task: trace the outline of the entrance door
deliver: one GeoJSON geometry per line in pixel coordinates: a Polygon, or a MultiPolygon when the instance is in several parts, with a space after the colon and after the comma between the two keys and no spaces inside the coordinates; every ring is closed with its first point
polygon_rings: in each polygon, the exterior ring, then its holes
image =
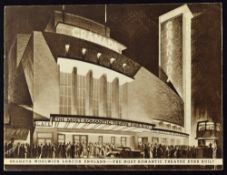
{"type": "Polygon", "coordinates": [[[143,144],[147,144],[148,142],[148,137],[142,137],[142,142],[143,144]]]}
{"type": "Polygon", "coordinates": [[[84,145],[87,145],[88,141],[88,136],[86,135],[73,135],[73,141],[76,143],[80,143],[84,145]]]}
{"type": "Polygon", "coordinates": [[[83,145],[87,145],[88,140],[88,136],[86,135],[81,135],[80,137],[80,141],[83,145]]]}
{"type": "Polygon", "coordinates": [[[38,144],[43,144],[41,145],[46,144],[51,144],[52,142],[52,133],[37,133],[37,140],[38,144]]]}
{"type": "Polygon", "coordinates": [[[143,150],[144,146],[144,145],[148,143],[148,137],[139,137],[138,140],[138,149],[143,150]]]}
{"type": "Polygon", "coordinates": [[[77,144],[78,143],[80,143],[80,136],[78,135],[73,135],[73,142],[77,144]]]}
{"type": "Polygon", "coordinates": [[[41,145],[47,144],[51,144],[52,142],[52,140],[51,139],[39,138],[38,140],[38,144],[43,144],[41,145]]]}

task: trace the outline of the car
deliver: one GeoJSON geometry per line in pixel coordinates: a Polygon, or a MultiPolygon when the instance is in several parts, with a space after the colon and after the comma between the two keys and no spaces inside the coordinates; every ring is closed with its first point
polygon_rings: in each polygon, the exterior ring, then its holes
{"type": "Polygon", "coordinates": [[[141,154],[139,153],[141,152],[136,150],[132,151],[130,147],[118,147],[113,149],[112,148],[112,152],[111,150],[108,154],[107,152],[107,157],[122,158],[139,158],[141,154]]]}

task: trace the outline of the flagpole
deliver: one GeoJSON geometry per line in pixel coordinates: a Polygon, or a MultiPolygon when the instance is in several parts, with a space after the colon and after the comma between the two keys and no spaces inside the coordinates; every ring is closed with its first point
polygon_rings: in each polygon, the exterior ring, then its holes
{"type": "Polygon", "coordinates": [[[105,25],[107,22],[107,4],[105,4],[105,25]]]}
{"type": "Polygon", "coordinates": [[[105,33],[107,36],[107,4],[105,4],[105,15],[104,13],[105,21],[105,33]]]}
{"type": "Polygon", "coordinates": [[[65,5],[62,5],[63,16],[62,17],[63,22],[64,24],[65,12],[65,5]]]}

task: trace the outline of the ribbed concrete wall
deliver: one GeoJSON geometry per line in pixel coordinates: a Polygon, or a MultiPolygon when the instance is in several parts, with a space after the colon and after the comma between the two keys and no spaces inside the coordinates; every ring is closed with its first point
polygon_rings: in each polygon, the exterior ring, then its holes
{"type": "Polygon", "coordinates": [[[136,75],[134,82],[128,84],[128,115],[122,117],[138,121],[151,122],[151,119],[155,119],[162,120],[178,124],[183,125],[183,104],[181,98],[177,95],[165,84],[159,79],[144,68],[141,68],[136,75]]]}

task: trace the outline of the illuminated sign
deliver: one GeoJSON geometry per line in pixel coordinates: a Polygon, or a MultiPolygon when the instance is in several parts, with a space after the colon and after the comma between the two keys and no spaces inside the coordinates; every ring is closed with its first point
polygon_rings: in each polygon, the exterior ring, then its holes
{"type": "Polygon", "coordinates": [[[173,60],[172,61],[173,53],[173,41],[172,43],[173,37],[173,31],[172,33],[173,26],[172,21],[168,21],[166,25],[166,34],[167,42],[167,46],[166,50],[167,49],[166,53],[167,59],[167,81],[168,83],[171,79],[172,71],[173,64],[172,66],[173,60]]]}
{"type": "Polygon", "coordinates": [[[118,42],[112,39],[98,34],[81,28],[64,24],[60,23],[59,23],[56,28],[56,32],[62,34],[72,36],[76,38],[77,38],[91,42],[102,46],[115,51],[121,54],[122,52],[122,50],[126,49],[126,47],[118,42]]]}
{"type": "Polygon", "coordinates": [[[49,121],[35,121],[34,124],[36,127],[52,127],[52,123],[49,121]]]}
{"type": "Polygon", "coordinates": [[[194,17],[187,4],[185,4],[164,14],[159,17],[159,71],[159,76],[163,81],[167,81],[171,82],[172,86],[177,92],[184,102],[184,126],[185,130],[189,135],[189,144],[191,144],[193,139],[192,136],[191,123],[192,125],[191,117],[192,119],[191,96],[191,19],[194,17]]]}
{"type": "Polygon", "coordinates": [[[107,119],[99,118],[101,119],[95,118],[77,117],[53,117],[52,120],[54,122],[68,122],[79,123],[96,124],[114,125],[130,127],[143,128],[148,129],[152,129],[152,125],[151,124],[141,123],[130,121],[117,120],[107,119]]]}
{"type": "Polygon", "coordinates": [[[183,50],[182,52],[183,45],[182,38],[183,40],[182,33],[182,15],[181,15],[174,18],[172,18],[162,23],[161,24],[161,40],[160,47],[161,45],[160,56],[161,56],[160,61],[160,67],[162,70],[163,75],[160,77],[163,81],[170,82],[181,97],[183,97],[183,50]]]}

